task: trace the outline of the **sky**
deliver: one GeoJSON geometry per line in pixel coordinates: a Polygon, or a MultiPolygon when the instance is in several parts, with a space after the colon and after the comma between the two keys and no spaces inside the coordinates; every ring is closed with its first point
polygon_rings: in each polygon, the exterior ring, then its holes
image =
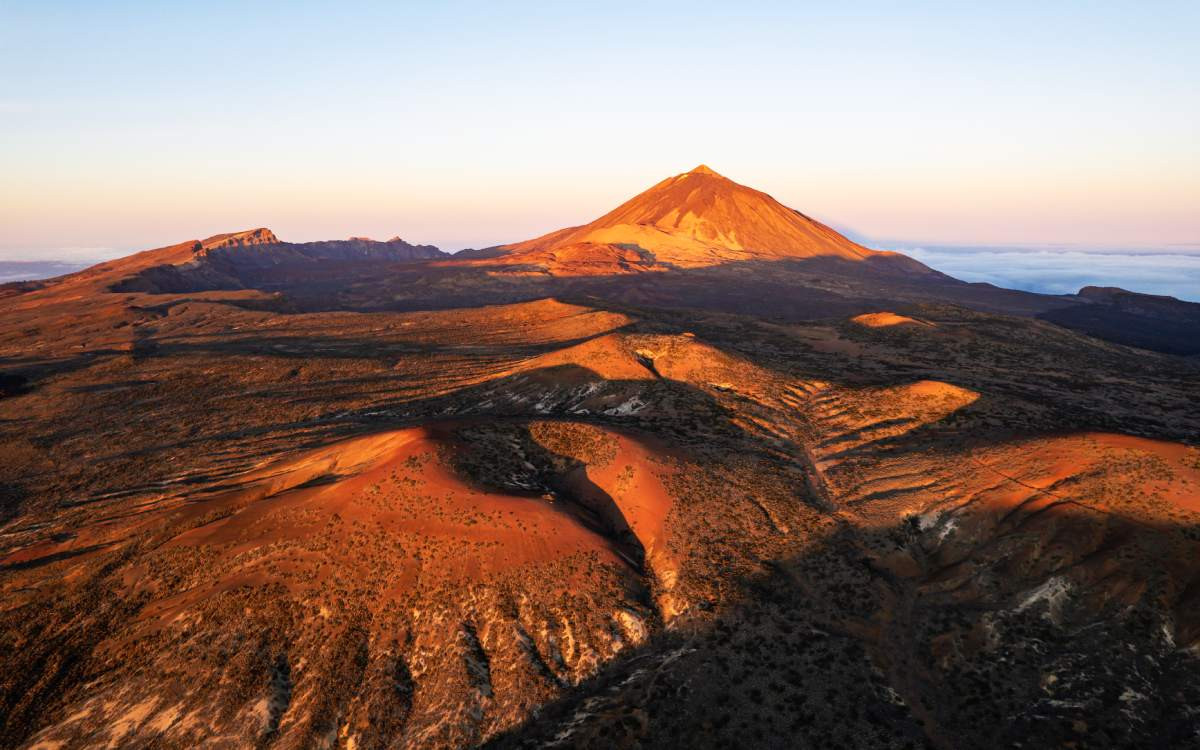
{"type": "Polygon", "coordinates": [[[590,220],[659,180],[702,163],[820,219],[882,243],[1167,248],[1200,244],[1200,2],[975,3],[376,3],[72,2],[0,0],[0,259],[99,258],[260,225],[287,240],[398,236],[452,250],[518,240],[590,220]]]}

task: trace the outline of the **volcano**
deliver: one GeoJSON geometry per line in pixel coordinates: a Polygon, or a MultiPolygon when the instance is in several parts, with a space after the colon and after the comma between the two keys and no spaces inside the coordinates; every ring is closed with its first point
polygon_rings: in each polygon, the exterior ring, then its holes
{"type": "Polygon", "coordinates": [[[765,193],[732,181],[702,164],[688,172],[669,177],[586,225],[562,229],[533,239],[497,247],[475,254],[505,263],[538,266],[555,275],[581,275],[612,272],[616,266],[626,270],[663,270],[673,268],[699,268],[741,261],[784,260],[831,258],[852,261],[883,259],[900,261],[910,270],[933,271],[898,253],[872,250],[855,243],[829,227],[783,204],[765,193]]]}

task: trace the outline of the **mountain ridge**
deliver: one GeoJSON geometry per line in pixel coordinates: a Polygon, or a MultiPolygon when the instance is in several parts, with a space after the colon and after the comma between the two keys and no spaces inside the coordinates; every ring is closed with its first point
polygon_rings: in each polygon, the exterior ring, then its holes
{"type": "Polygon", "coordinates": [[[695,308],[796,320],[858,315],[932,302],[960,305],[979,311],[1040,318],[1105,340],[1152,350],[1186,355],[1197,354],[1195,306],[1133,293],[1085,289],[1078,295],[1045,295],[956,280],[898,252],[872,250],[758,190],[738,184],[703,164],[692,170],[666,178],[587,224],[563,228],[529,240],[451,255],[429,245],[413,245],[397,237],[382,243],[362,237],[307,243],[286,243],[265,227],[230,232],[137,253],[58,278],[3,286],[0,297],[23,296],[22,304],[40,305],[50,296],[72,295],[94,290],[172,294],[212,291],[267,293],[257,304],[280,309],[430,309],[453,305],[506,303],[550,297],[572,300],[601,299],[621,305],[695,308]]]}

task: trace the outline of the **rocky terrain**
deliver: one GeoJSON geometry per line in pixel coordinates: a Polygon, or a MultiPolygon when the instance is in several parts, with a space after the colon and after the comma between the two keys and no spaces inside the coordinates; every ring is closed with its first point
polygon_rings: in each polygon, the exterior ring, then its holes
{"type": "Polygon", "coordinates": [[[1168,296],[1142,294],[1114,287],[1083,287],[1078,294],[1078,304],[1045,312],[1041,317],[1061,325],[1132,346],[1183,355],[1200,355],[1200,339],[1195,335],[1200,323],[1200,303],[1187,302],[1168,296]]]}
{"type": "Polygon", "coordinates": [[[1200,363],[1058,326],[1047,313],[1086,303],[956,282],[903,257],[863,249],[808,218],[704,169],[673,177],[595,223],[457,259],[397,240],[288,244],[262,229],[176,245],[0,293],[0,747],[848,747],[1189,747],[1200,743],[1200,363]]]}

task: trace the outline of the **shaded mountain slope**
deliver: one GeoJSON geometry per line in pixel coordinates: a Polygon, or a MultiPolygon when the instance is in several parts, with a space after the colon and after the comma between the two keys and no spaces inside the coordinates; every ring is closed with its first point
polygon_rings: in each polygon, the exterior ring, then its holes
{"type": "Polygon", "coordinates": [[[1141,294],[1117,288],[1084,287],[1078,294],[1078,304],[1047,311],[1038,316],[1057,324],[1131,346],[1184,355],[1200,355],[1200,304],[1183,301],[1167,296],[1141,294]]]}
{"type": "Polygon", "coordinates": [[[123,273],[133,270],[139,271],[138,275],[119,280],[111,287],[116,292],[137,291],[159,293],[217,289],[238,289],[254,286],[263,270],[288,276],[328,275],[347,263],[370,264],[427,260],[446,257],[445,253],[432,246],[410,244],[397,237],[384,242],[361,238],[303,243],[281,243],[269,230],[259,230],[217,236],[193,243],[188,249],[190,257],[177,246],[159,251],[150,251],[150,255],[139,260],[139,267],[134,269],[118,264],[109,273],[123,273]]]}

